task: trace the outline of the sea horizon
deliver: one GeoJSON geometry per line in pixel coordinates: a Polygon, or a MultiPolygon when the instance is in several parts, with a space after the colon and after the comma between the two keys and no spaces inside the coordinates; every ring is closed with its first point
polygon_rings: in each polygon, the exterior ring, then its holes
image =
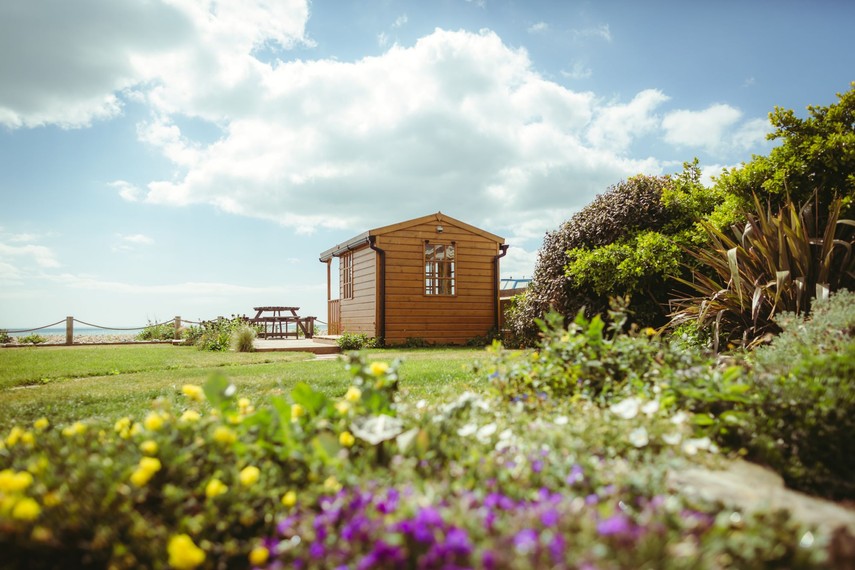
{"type": "MultiPolygon", "coordinates": [[[[102,328],[88,327],[77,327],[76,325],[73,329],[73,335],[105,336],[110,335],[130,335],[134,336],[140,333],[145,327],[129,330],[115,330],[102,328]]],[[[63,325],[62,327],[51,327],[35,330],[30,330],[23,332],[10,332],[22,330],[24,327],[4,329],[0,326],[0,330],[7,330],[9,335],[13,337],[22,337],[32,334],[36,334],[44,336],[49,335],[66,335],[66,329],[63,325]]],[[[115,327],[121,329],[125,327],[115,327]]]]}

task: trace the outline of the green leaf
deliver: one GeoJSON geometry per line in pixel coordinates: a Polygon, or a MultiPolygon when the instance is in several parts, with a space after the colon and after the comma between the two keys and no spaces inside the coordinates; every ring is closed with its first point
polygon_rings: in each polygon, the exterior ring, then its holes
{"type": "Polygon", "coordinates": [[[237,388],[222,374],[215,372],[206,382],[203,387],[204,394],[212,407],[224,411],[232,407],[237,388]]]}
{"type": "Polygon", "coordinates": [[[316,391],[306,383],[300,381],[292,390],[291,395],[294,402],[301,405],[310,413],[316,414],[326,406],[327,398],[320,392],[316,391]]]}
{"type": "Polygon", "coordinates": [[[715,424],[715,419],[709,414],[696,414],[692,420],[695,425],[700,426],[709,426],[715,424]]]}

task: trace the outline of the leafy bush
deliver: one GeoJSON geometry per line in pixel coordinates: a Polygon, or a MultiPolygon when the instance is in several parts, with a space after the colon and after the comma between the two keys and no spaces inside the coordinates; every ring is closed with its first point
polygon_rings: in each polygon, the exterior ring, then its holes
{"type": "Polygon", "coordinates": [[[229,350],[233,342],[233,335],[243,327],[250,326],[243,317],[232,316],[231,318],[218,317],[216,320],[204,321],[198,327],[194,326],[190,327],[186,333],[186,338],[196,346],[199,350],[220,351],[225,351],[229,350]]]}
{"type": "Polygon", "coordinates": [[[161,323],[153,323],[151,322],[140,332],[136,335],[137,340],[147,341],[160,340],[173,340],[175,337],[175,325],[173,320],[169,322],[161,323]]]}
{"type": "Polygon", "coordinates": [[[0,329],[0,344],[9,343],[13,342],[12,341],[12,337],[8,332],[8,331],[4,329],[0,329]]]}
{"type": "Polygon", "coordinates": [[[46,338],[36,333],[29,333],[31,334],[18,338],[18,342],[22,344],[41,344],[46,342],[47,340],[46,338]]]}
{"type": "Polygon", "coordinates": [[[842,199],[832,201],[829,212],[821,217],[810,203],[799,209],[791,200],[776,214],[764,210],[755,195],[755,213],[744,213],[747,223],[733,228],[733,238],[709,224],[704,224],[712,246],[690,252],[707,273],[696,273],[694,282],[682,281],[694,290],[695,296],[679,298],[673,301],[672,326],[695,320],[699,327],[711,330],[717,348],[720,342],[748,345],[780,330],[774,320],[776,314],[786,311],[808,314],[814,296],[826,297],[831,290],[855,287],[855,233],[846,225],[855,227],[855,220],[839,220],[842,199]],[[819,219],[825,220],[825,227],[819,225],[819,219]]]}
{"type": "Polygon", "coordinates": [[[697,161],[685,164],[683,173],[667,177],[636,176],[609,189],[563,224],[559,230],[547,234],[539,253],[532,282],[520,300],[512,305],[507,323],[518,344],[534,345],[539,331],[533,321],[551,310],[559,312],[569,323],[583,306],[589,317],[607,312],[609,296],[630,295],[633,320],[641,325],[662,325],[665,321],[663,307],[666,303],[672,276],[679,274],[685,256],[677,244],[693,244],[693,225],[697,219],[708,213],[721,198],[700,184],[700,169],[697,161]]]}
{"type": "Polygon", "coordinates": [[[851,435],[855,426],[855,313],[855,294],[842,290],[826,300],[817,300],[809,318],[785,312],[776,318],[783,332],[768,345],[760,347],[753,353],[743,374],[732,374],[730,387],[709,377],[702,379],[688,375],[672,385],[678,402],[704,416],[703,429],[722,444],[735,450],[742,449],[749,457],[778,471],[791,487],[832,498],[855,499],[855,485],[851,476],[855,465],[855,442],[851,435]]]}
{"type": "Polygon", "coordinates": [[[369,337],[363,333],[351,333],[344,331],[339,337],[336,342],[339,347],[343,350],[360,350],[364,348],[373,348],[377,345],[375,339],[369,337]]]}
{"type": "MultiPolygon", "coordinates": [[[[728,194],[742,199],[742,207],[750,206],[752,194],[761,194],[763,198],[771,201],[774,207],[782,206],[789,200],[799,203],[807,202],[818,189],[819,210],[825,212],[836,195],[843,198],[843,217],[855,216],[855,157],[851,150],[855,144],[855,81],[849,91],[838,95],[838,101],[828,106],[807,106],[808,116],[802,120],[791,110],[776,107],[769,117],[773,130],[767,138],[780,141],[767,156],[756,156],[748,163],[724,173],[716,180],[716,185],[728,194]]],[[[729,223],[718,228],[729,227],[729,223]]]]}

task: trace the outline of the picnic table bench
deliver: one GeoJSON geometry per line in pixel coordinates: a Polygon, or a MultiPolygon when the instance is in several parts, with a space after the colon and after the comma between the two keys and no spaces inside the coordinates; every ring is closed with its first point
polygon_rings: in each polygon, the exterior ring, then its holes
{"type": "Polygon", "coordinates": [[[263,326],[259,336],[268,339],[277,338],[287,338],[291,336],[299,338],[300,331],[308,340],[313,337],[315,316],[302,317],[298,315],[299,307],[274,306],[253,307],[256,312],[256,316],[247,320],[251,323],[263,326]],[[293,323],[293,330],[290,328],[293,323]]]}

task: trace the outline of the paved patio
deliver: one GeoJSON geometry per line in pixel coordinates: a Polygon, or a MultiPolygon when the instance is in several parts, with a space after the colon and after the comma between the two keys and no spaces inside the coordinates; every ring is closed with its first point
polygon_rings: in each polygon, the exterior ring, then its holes
{"type": "Polygon", "coordinates": [[[328,354],[337,354],[341,352],[336,343],[336,337],[322,336],[316,336],[311,339],[299,338],[301,339],[256,339],[254,343],[256,352],[279,352],[284,351],[307,352],[319,355],[328,354]]]}

